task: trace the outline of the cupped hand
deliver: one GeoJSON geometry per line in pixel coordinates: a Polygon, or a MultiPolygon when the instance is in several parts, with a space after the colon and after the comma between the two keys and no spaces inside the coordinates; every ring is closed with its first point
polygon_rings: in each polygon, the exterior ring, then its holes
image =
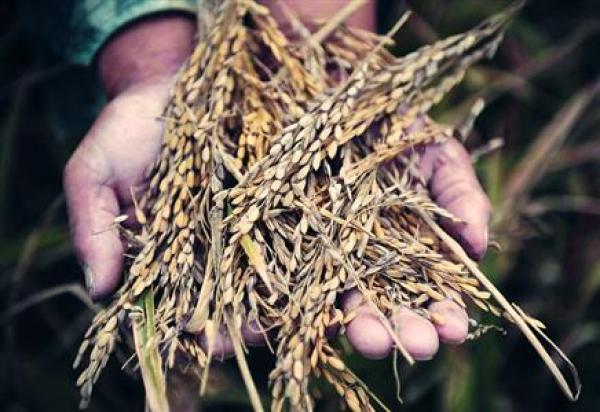
{"type": "Polygon", "coordinates": [[[64,188],[67,200],[73,242],[76,253],[83,265],[88,289],[91,296],[95,298],[105,297],[116,288],[121,278],[124,250],[114,220],[117,216],[127,213],[133,205],[129,188],[142,186],[145,173],[156,157],[160,146],[162,126],[157,117],[165,106],[171,78],[163,78],[132,86],[107,104],[68,162],[64,172],[64,188]]]}
{"type": "MultiPolygon", "coordinates": [[[[444,144],[428,146],[421,160],[421,171],[427,180],[431,196],[440,205],[464,222],[452,224],[445,222],[445,229],[458,240],[473,259],[480,259],[486,251],[488,240],[488,221],[491,210],[490,202],[478,182],[472,166],[470,156],[459,142],[452,140],[444,144]]],[[[437,319],[444,319],[443,323],[434,324],[408,309],[398,308],[398,312],[388,321],[393,330],[397,331],[400,342],[415,359],[429,359],[437,352],[440,341],[449,344],[461,344],[468,334],[468,317],[465,311],[454,302],[448,300],[434,303],[429,308],[429,312],[441,315],[437,319]]],[[[360,292],[352,291],[345,295],[342,303],[345,310],[356,309],[357,315],[347,326],[347,337],[358,352],[369,358],[380,358],[389,354],[393,347],[393,340],[377,316],[362,299],[360,292]]],[[[331,1],[317,7],[310,2],[295,0],[283,0],[301,19],[332,17],[348,1],[342,0],[331,1]]],[[[369,30],[375,31],[375,1],[367,1],[353,13],[349,20],[350,25],[369,30]]],[[[265,0],[265,4],[273,6],[275,15],[284,14],[276,8],[277,2],[273,0],[265,0]]],[[[285,17],[278,17],[284,22],[285,17]]]]}
{"type": "MultiPolygon", "coordinates": [[[[432,358],[438,350],[440,342],[457,345],[466,339],[468,331],[468,316],[464,309],[451,300],[432,303],[428,308],[430,313],[437,314],[442,321],[435,324],[429,320],[408,309],[400,307],[388,322],[387,329],[370,306],[363,299],[361,293],[355,290],[344,295],[343,305],[345,311],[355,310],[356,316],[347,326],[347,337],[356,350],[366,357],[375,359],[387,356],[394,346],[394,342],[387,330],[391,329],[397,332],[399,341],[407,351],[415,360],[426,360],[432,358]]],[[[483,191],[476,177],[469,155],[461,144],[453,139],[443,144],[427,146],[421,159],[420,170],[427,181],[430,194],[437,203],[462,221],[455,223],[445,223],[445,229],[457,239],[473,259],[480,259],[485,253],[488,241],[488,221],[491,210],[490,201],[483,191]]]]}
{"type": "MultiPolygon", "coordinates": [[[[105,46],[98,59],[99,74],[109,98],[108,102],[69,160],[64,170],[63,185],[66,197],[73,245],[84,270],[86,285],[91,296],[96,299],[108,297],[117,288],[122,278],[124,248],[114,222],[116,217],[125,214],[133,216],[132,190],[144,190],[146,174],[158,155],[162,139],[162,122],[159,118],[167,102],[170,88],[177,70],[190,54],[193,44],[195,24],[192,18],[176,15],[167,15],[148,18],[135,22],[120,33],[105,46]]],[[[222,358],[232,352],[231,341],[220,333],[214,347],[215,358],[222,358]]],[[[244,340],[250,345],[265,342],[255,327],[245,324],[242,329],[244,340]]],[[[206,337],[199,332],[199,343],[207,349],[206,337]]]]}
{"type": "Polygon", "coordinates": [[[130,189],[143,185],[144,175],[158,154],[161,140],[162,124],[158,119],[164,109],[173,77],[181,64],[188,56],[192,48],[195,25],[193,18],[177,15],[162,15],[139,20],[129,25],[108,42],[99,55],[97,63],[100,78],[108,96],[109,101],[77,148],[65,167],[63,184],[66,197],[74,249],[84,268],[88,290],[93,298],[103,298],[113,292],[120,281],[123,263],[123,247],[113,220],[118,216],[129,212],[132,205],[130,189]]]}

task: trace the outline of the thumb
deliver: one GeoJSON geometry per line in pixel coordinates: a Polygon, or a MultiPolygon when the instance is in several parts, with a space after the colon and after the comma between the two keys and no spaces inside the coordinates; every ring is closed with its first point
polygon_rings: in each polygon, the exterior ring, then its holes
{"type": "Polygon", "coordinates": [[[444,226],[462,245],[470,256],[476,259],[483,257],[487,248],[488,240],[488,223],[491,211],[491,205],[489,200],[478,181],[469,155],[463,146],[457,140],[450,140],[444,144],[427,146],[421,162],[421,171],[429,183],[429,190],[434,200],[440,205],[463,222],[446,222],[444,226]]]}
{"type": "Polygon", "coordinates": [[[83,266],[86,284],[91,297],[95,299],[106,297],[115,290],[120,280],[123,263],[123,247],[117,230],[114,224],[114,219],[119,213],[119,206],[117,197],[114,189],[108,185],[110,169],[103,161],[103,157],[98,153],[94,156],[90,156],[90,146],[81,145],[65,167],[63,183],[67,202],[70,228],[75,251],[83,266]]]}

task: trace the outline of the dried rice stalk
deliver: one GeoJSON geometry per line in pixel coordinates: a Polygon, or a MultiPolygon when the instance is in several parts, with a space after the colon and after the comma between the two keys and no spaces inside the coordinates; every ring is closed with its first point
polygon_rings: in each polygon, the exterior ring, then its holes
{"type": "MultiPolygon", "coordinates": [[[[78,379],[85,407],[93,386],[115,345],[118,325],[136,310],[135,303],[142,295],[154,300],[155,341],[165,369],[176,367],[175,354],[201,371],[203,388],[207,380],[214,338],[220,329],[228,332],[255,411],[263,408],[245,358],[245,348],[239,330],[244,320],[275,334],[277,365],[270,375],[273,399],[271,409],[313,410],[309,377],[322,375],[337,391],[351,411],[375,410],[371,401],[380,402],[348,368],[325,334],[327,327],[347,324],[354,316],[335,307],[340,294],[357,287],[381,318],[392,316],[400,304],[427,316],[428,302],[450,298],[465,307],[464,297],[480,308],[517,324],[536,348],[569,398],[576,399],[579,387],[573,392],[532,331],[541,336],[540,323],[507,302],[452,239],[437,226],[435,218],[454,218],[431,201],[414,166],[419,156],[414,146],[440,142],[470,128],[479,108],[461,126],[443,126],[426,117],[427,111],[460,82],[470,65],[495,53],[506,24],[520,5],[515,5],[469,31],[423,47],[408,55],[396,59],[381,47],[391,39],[340,25],[325,24],[314,36],[295,22],[300,39],[287,40],[265,7],[250,0],[226,0],[214,9],[213,23],[181,70],[164,114],[165,128],[161,153],[149,175],[150,184],[139,199],[136,216],[142,228],[134,232],[124,231],[130,257],[126,280],[111,304],[95,317],[83,340],[75,365],[86,355],[90,360],[78,379]],[[204,332],[209,344],[203,349],[192,333],[204,332]]],[[[398,349],[410,363],[411,356],[402,348],[394,330],[389,328],[398,349]]],[[[149,405],[156,411],[165,407],[149,405]]]]}

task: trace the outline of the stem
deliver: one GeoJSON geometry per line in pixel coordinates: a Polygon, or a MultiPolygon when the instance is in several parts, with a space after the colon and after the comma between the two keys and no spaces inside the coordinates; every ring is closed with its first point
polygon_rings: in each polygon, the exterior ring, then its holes
{"type": "MultiPolygon", "coordinates": [[[[477,279],[486,288],[519,328],[540,356],[554,377],[559,386],[564,393],[572,402],[578,399],[581,387],[576,369],[568,362],[574,381],[575,392],[572,391],[563,374],[537,337],[532,331],[524,317],[507,300],[504,296],[484,274],[479,269],[476,263],[469,258],[461,246],[450,236],[423,210],[417,209],[416,211],[420,216],[477,279]]],[[[566,356],[544,335],[542,335],[547,342],[566,360],[566,356]]],[[[539,329],[535,328],[538,333],[540,333],[539,329]]]]}

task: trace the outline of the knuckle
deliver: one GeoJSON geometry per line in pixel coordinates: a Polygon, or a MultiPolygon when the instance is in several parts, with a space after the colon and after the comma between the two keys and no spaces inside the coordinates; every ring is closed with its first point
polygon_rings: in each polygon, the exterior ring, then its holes
{"type": "Polygon", "coordinates": [[[473,188],[471,183],[467,180],[456,177],[453,177],[442,183],[444,187],[437,197],[439,202],[445,206],[450,207],[455,204],[462,204],[464,201],[473,197],[473,188]]]}
{"type": "Polygon", "coordinates": [[[71,156],[65,165],[63,172],[63,185],[65,189],[68,189],[79,182],[84,174],[83,165],[79,149],[78,148],[71,156]]]}
{"type": "Polygon", "coordinates": [[[74,155],[73,157],[72,155],[65,165],[62,178],[63,180],[63,185],[66,187],[70,185],[75,177],[76,177],[76,159],[74,159],[74,155]]]}
{"type": "Polygon", "coordinates": [[[445,200],[445,204],[450,205],[456,202],[465,203],[463,202],[468,202],[474,210],[477,210],[486,215],[491,214],[492,209],[492,205],[490,200],[477,181],[475,180],[465,178],[458,175],[453,175],[445,182],[443,191],[440,193],[440,197],[445,200]]]}
{"type": "Polygon", "coordinates": [[[442,147],[444,153],[447,157],[460,162],[467,162],[466,164],[470,165],[471,163],[470,157],[468,153],[464,147],[460,142],[455,139],[449,139],[442,147]]]}
{"type": "Polygon", "coordinates": [[[476,205],[483,214],[487,215],[491,214],[493,207],[491,202],[488,196],[480,189],[478,189],[478,191],[473,200],[475,205],[476,205]]]}

